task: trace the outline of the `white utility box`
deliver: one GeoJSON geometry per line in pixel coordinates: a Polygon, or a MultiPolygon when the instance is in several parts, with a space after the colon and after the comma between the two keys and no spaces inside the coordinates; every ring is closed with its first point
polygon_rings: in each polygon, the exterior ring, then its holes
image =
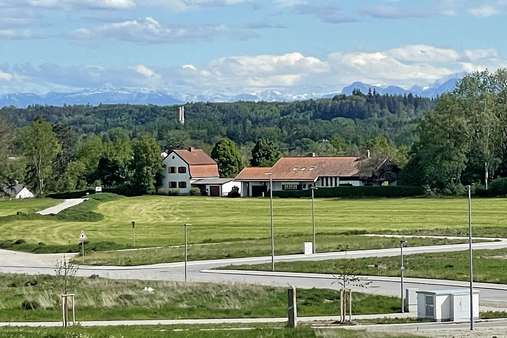
{"type": "MultiPolygon", "coordinates": [[[[417,319],[429,319],[437,321],[453,321],[457,322],[462,321],[468,321],[470,317],[470,308],[469,291],[465,289],[456,289],[452,290],[418,291],[417,292],[417,319]]],[[[479,319],[479,293],[474,291],[473,298],[473,312],[474,318],[479,319]]]]}
{"type": "Polygon", "coordinates": [[[304,254],[307,255],[312,255],[313,253],[313,243],[311,242],[304,242],[304,254]]]}

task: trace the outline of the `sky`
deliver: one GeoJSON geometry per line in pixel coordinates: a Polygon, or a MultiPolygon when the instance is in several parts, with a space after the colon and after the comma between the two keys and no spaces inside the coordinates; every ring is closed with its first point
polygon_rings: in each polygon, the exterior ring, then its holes
{"type": "Polygon", "coordinates": [[[334,92],[357,80],[373,85],[426,86],[459,73],[507,67],[507,43],[505,39],[507,0],[185,0],[0,0],[0,93],[34,92],[45,93],[50,91],[67,92],[89,89],[123,88],[193,94],[225,94],[256,93],[272,90],[295,93],[334,92]]]}

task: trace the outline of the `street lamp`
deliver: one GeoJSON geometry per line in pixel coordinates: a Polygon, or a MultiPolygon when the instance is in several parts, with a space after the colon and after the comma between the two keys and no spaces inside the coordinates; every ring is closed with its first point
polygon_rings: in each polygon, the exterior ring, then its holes
{"type": "Polygon", "coordinates": [[[269,176],[270,204],[270,222],[271,242],[271,259],[272,271],[275,271],[275,267],[274,258],[275,252],[274,245],[275,247],[274,236],[273,215],[273,189],[272,174],[271,172],[265,174],[269,176]]]}
{"type": "Polygon", "coordinates": [[[188,227],[192,225],[190,224],[185,223],[184,226],[184,243],[185,241],[184,250],[185,251],[184,254],[185,259],[184,268],[184,277],[186,283],[188,279],[187,276],[187,271],[188,253],[188,227]]]}
{"type": "Polygon", "coordinates": [[[400,266],[401,284],[401,312],[404,313],[405,311],[404,282],[404,272],[405,268],[404,263],[403,248],[408,246],[406,245],[408,245],[406,241],[404,240],[400,240],[400,250],[401,262],[400,266]]]}
{"type": "Polygon", "coordinates": [[[315,195],[314,191],[317,189],[313,184],[311,187],[311,196],[312,216],[312,228],[313,234],[312,253],[315,254],[316,252],[316,232],[315,219],[314,200],[315,195]]]}
{"type": "Polygon", "coordinates": [[[467,186],[468,194],[468,222],[469,244],[469,275],[470,279],[469,283],[470,311],[470,330],[473,331],[474,329],[474,317],[473,312],[474,314],[473,305],[473,261],[472,238],[472,209],[471,190],[471,186],[469,185],[467,186]]]}

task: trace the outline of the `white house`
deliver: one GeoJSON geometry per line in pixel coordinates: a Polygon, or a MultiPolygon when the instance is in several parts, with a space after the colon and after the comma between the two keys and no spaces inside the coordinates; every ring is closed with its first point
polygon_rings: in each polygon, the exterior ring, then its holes
{"type": "Polygon", "coordinates": [[[319,187],[355,186],[389,184],[395,184],[397,169],[392,167],[391,163],[387,160],[377,161],[369,158],[351,157],[328,157],[311,156],[307,157],[284,157],[280,159],[271,167],[267,168],[253,167],[244,168],[234,180],[241,183],[242,196],[259,196],[268,192],[270,176],[273,184],[273,191],[302,190],[309,190],[312,186],[319,187]]]}
{"type": "Polygon", "coordinates": [[[14,199],[21,199],[34,198],[35,196],[31,191],[24,186],[20,184],[16,184],[14,185],[1,187],[0,195],[4,195],[7,197],[14,199]]]}
{"type": "Polygon", "coordinates": [[[175,150],[168,153],[163,160],[162,185],[159,189],[160,192],[166,192],[173,191],[179,194],[189,194],[193,183],[202,179],[219,178],[219,173],[217,163],[207,154],[203,150],[190,147],[192,148],[175,150]]]}

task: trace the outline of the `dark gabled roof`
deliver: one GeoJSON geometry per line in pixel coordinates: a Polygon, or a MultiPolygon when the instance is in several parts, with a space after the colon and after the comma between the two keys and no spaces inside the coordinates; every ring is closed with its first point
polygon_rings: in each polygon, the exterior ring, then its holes
{"type": "Polygon", "coordinates": [[[0,186],[0,190],[5,194],[11,197],[14,197],[18,195],[25,187],[24,185],[19,184],[15,184],[13,185],[8,185],[0,186]]]}

